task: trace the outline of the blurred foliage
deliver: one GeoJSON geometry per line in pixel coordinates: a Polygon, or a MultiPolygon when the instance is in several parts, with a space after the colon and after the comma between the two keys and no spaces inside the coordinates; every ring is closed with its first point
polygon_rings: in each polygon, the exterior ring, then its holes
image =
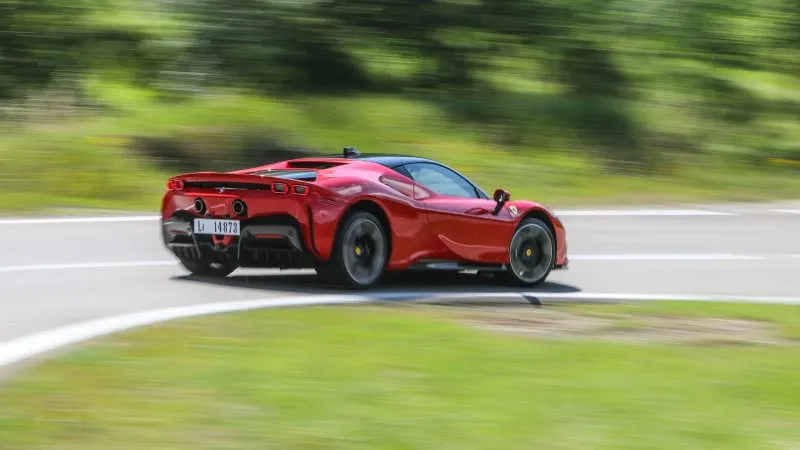
{"type": "Polygon", "coordinates": [[[78,72],[85,69],[81,56],[81,48],[90,35],[84,21],[92,6],[89,0],[77,0],[73,2],[65,3],[58,0],[3,0],[0,5],[0,98],[5,98],[15,95],[24,95],[30,88],[42,86],[52,82],[58,74],[78,72]]]}
{"type": "Polygon", "coordinates": [[[800,3],[796,0],[677,0],[669,2],[646,0],[155,0],[0,0],[0,96],[5,102],[26,101],[52,89],[69,98],[77,114],[90,107],[121,108],[93,96],[89,82],[98,78],[148,90],[158,102],[182,102],[236,88],[256,95],[293,101],[300,96],[383,95],[430,103],[472,129],[486,145],[517,150],[590,155],[612,169],[661,171],[699,153],[748,164],[760,163],[768,157],[800,158],[800,3]]]}

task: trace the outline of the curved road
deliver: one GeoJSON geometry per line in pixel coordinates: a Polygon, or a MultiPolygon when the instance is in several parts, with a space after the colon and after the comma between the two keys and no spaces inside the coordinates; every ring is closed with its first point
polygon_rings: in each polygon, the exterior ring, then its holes
{"type": "MultiPolygon", "coordinates": [[[[0,219],[0,232],[4,234],[0,276],[0,343],[39,331],[101,317],[192,304],[270,298],[297,294],[338,293],[316,283],[315,278],[303,272],[238,271],[226,279],[214,282],[190,279],[161,244],[157,220],[152,216],[121,216],[104,218],[0,219]]],[[[674,208],[557,211],[567,227],[571,269],[553,273],[549,283],[536,291],[579,296],[655,294],[682,296],[712,296],[791,297],[800,302],[800,202],[750,205],[704,205],[674,208]]],[[[467,291],[490,292],[512,290],[468,276],[445,280],[428,277],[423,280],[388,282],[382,291],[467,291]]]]}

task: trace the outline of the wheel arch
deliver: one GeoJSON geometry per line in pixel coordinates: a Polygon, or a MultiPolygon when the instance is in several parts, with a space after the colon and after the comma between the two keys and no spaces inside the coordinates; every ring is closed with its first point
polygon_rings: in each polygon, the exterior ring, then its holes
{"type": "Polygon", "coordinates": [[[384,228],[386,232],[388,244],[388,253],[387,264],[391,258],[393,243],[393,235],[391,222],[385,208],[378,202],[369,198],[363,198],[354,202],[346,208],[339,221],[336,228],[336,236],[340,232],[342,224],[352,214],[357,211],[361,211],[368,212],[376,216],[384,228]]]}
{"type": "Polygon", "coordinates": [[[555,249],[558,249],[559,242],[558,241],[558,234],[550,214],[549,214],[543,209],[535,207],[522,214],[516,224],[515,229],[517,228],[522,221],[531,218],[540,220],[546,224],[550,232],[554,242],[553,242],[555,249]]]}
{"type": "Polygon", "coordinates": [[[354,278],[353,273],[348,273],[345,262],[341,260],[341,254],[342,248],[340,244],[345,223],[358,213],[368,213],[376,217],[380,226],[384,229],[386,236],[386,245],[388,254],[381,269],[382,272],[390,262],[392,245],[392,232],[390,220],[384,206],[371,198],[361,198],[343,207],[332,230],[334,231],[333,241],[328,257],[316,267],[317,273],[332,282],[338,284],[343,282],[347,287],[366,288],[371,284],[364,284],[354,278]]]}

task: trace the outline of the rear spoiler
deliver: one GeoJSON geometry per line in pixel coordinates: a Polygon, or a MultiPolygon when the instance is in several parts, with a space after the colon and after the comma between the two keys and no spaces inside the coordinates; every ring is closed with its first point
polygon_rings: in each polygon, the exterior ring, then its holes
{"type": "Polygon", "coordinates": [[[191,189],[215,189],[223,191],[228,190],[255,190],[270,191],[281,194],[290,192],[300,195],[307,195],[311,189],[320,189],[331,195],[329,190],[305,181],[258,175],[240,174],[217,172],[194,172],[173,176],[167,180],[167,189],[173,191],[181,191],[191,189]]]}

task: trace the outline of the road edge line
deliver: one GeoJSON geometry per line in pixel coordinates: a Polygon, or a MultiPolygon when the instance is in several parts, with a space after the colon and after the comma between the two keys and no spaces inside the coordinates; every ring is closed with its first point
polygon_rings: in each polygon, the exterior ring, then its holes
{"type": "Polygon", "coordinates": [[[476,293],[464,292],[452,293],[418,292],[387,292],[362,295],[350,294],[310,295],[200,304],[144,311],[111,316],[67,325],[16,338],[0,344],[0,369],[72,345],[124,331],[179,319],[252,310],[288,307],[357,304],[397,300],[420,300],[429,301],[453,299],[508,298],[517,298],[521,300],[542,299],[584,301],[685,301],[762,303],[800,305],[800,297],[758,297],[728,295],[629,294],[619,293],[587,293],[577,292],[567,293],[535,292],[488,292],[476,293]]]}
{"type": "Polygon", "coordinates": [[[349,295],[317,295],[315,296],[296,296],[285,298],[273,298],[192,305],[136,312],[105,317],[54,328],[23,336],[0,344],[0,369],[49,352],[100,337],[138,328],[179,319],[251,310],[283,307],[343,304],[370,301],[369,297],[349,295]]]}
{"type": "MultiPolygon", "coordinates": [[[[642,208],[640,209],[557,209],[553,211],[557,215],[567,217],[571,216],[620,217],[645,217],[652,216],[656,217],[677,216],[731,216],[740,215],[737,213],[707,210],[703,209],[682,209],[642,208]]],[[[128,215],[106,216],[64,216],[0,218],[0,225],[24,225],[47,224],[94,223],[118,223],[152,221],[160,220],[161,216],[157,214],[149,215],[128,215]]]]}

